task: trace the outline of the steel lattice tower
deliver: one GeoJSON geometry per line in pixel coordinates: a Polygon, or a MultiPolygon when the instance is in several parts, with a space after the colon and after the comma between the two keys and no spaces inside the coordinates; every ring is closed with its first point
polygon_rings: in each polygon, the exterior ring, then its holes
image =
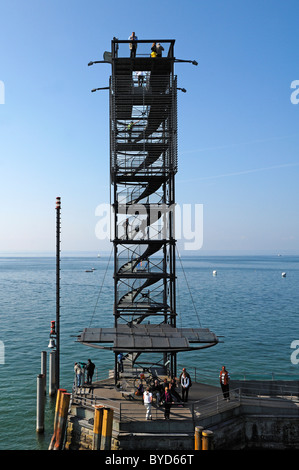
{"type": "Polygon", "coordinates": [[[112,239],[114,250],[114,328],[86,328],[78,338],[81,343],[113,351],[115,355],[115,382],[118,378],[117,356],[121,351],[129,357],[132,365],[158,365],[172,376],[176,375],[178,352],[204,348],[217,344],[218,338],[207,329],[195,328],[176,328],[176,274],[175,255],[176,243],[174,230],[175,180],[178,159],[177,142],[177,78],[174,72],[174,62],[191,62],[197,65],[195,61],[179,60],[174,57],[174,40],[159,40],[163,45],[163,57],[151,57],[150,51],[153,40],[142,40],[135,43],[139,53],[128,55],[130,41],[114,39],[111,44],[111,52],[104,52],[104,62],[112,65],[109,87],[110,127],[110,162],[111,206],[113,210],[112,239]],[[150,358],[144,363],[143,356],[150,358]]]}
{"type": "MultiPolygon", "coordinates": [[[[131,59],[117,58],[118,42],[112,40],[112,74],[110,84],[110,154],[111,200],[114,210],[114,308],[115,328],[121,322],[133,324],[144,322],[169,324],[175,327],[176,323],[174,209],[175,197],[175,174],[177,170],[177,88],[176,77],[173,72],[173,51],[174,41],[170,41],[168,55],[162,58],[143,57],[131,59]]],[[[175,353],[169,352],[164,354],[164,363],[170,360],[172,370],[176,368],[175,353]]]]}

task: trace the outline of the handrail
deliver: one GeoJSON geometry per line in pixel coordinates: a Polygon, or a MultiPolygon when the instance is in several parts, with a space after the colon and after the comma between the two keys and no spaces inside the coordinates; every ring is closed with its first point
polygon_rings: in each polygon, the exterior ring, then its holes
{"type": "MultiPolygon", "coordinates": [[[[281,373],[269,371],[270,372],[251,372],[243,371],[239,372],[229,369],[231,380],[244,380],[244,382],[255,380],[269,380],[273,381],[278,380],[298,380],[298,373],[288,374],[281,373]],[[288,376],[288,379],[284,378],[288,376]]],[[[220,368],[216,370],[207,369],[203,369],[193,366],[186,366],[184,363],[181,367],[186,367],[192,378],[194,382],[202,382],[212,384],[219,384],[219,374],[220,368]]],[[[178,375],[181,370],[180,365],[178,367],[178,375]]]]}
{"type": "Polygon", "coordinates": [[[138,39],[133,41],[132,39],[124,40],[120,40],[116,38],[115,37],[112,41],[112,43],[131,43],[132,41],[138,43],[153,43],[153,41],[157,42],[158,43],[170,43],[174,44],[176,40],[172,39],[138,39]]]}
{"type": "Polygon", "coordinates": [[[287,385],[279,384],[272,384],[270,389],[260,387],[244,385],[244,387],[241,386],[240,389],[242,392],[242,396],[247,397],[254,397],[265,398],[269,399],[269,398],[273,399],[285,397],[291,397],[291,399],[296,398],[294,399],[299,399],[298,387],[292,387],[287,385]]]}
{"type": "MultiPolygon", "coordinates": [[[[238,407],[244,402],[251,400],[258,400],[264,402],[280,402],[281,406],[284,403],[290,403],[290,401],[299,401],[298,392],[296,396],[290,391],[288,399],[280,396],[264,396],[260,394],[260,390],[256,389],[254,394],[245,393],[241,387],[230,390],[230,401],[224,399],[222,393],[212,395],[190,403],[184,403],[184,408],[189,410],[190,416],[185,418],[195,420],[238,407]]],[[[136,402],[127,401],[124,403],[119,402],[117,407],[111,400],[101,397],[94,396],[89,397],[84,394],[75,393],[72,398],[72,403],[80,404],[91,409],[98,405],[107,406],[113,409],[117,418],[121,421],[131,421],[143,419],[144,415],[144,410],[143,406],[136,408],[136,402]],[[134,406],[134,412],[131,411],[134,406]]],[[[152,414],[154,419],[158,419],[163,417],[164,409],[162,406],[158,407],[154,404],[152,408],[152,414]]],[[[174,419],[179,402],[172,407],[170,413],[174,419]]],[[[139,404],[142,405],[142,399],[139,404]]]]}
{"type": "Polygon", "coordinates": [[[170,59],[174,60],[174,49],[175,39],[142,39],[132,40],[134,39],[121,40],[117,38],[114,37],[111,42],[111,51],[112,59],[118,58],[118,55],[119,45],[128,44],[133,43],[137,45],[147,44],[151,44],[154,42],[163,44],[167,50],[169,51],[165,50],[166,56],[169,60],[170,59]]]}
{"type": "Polygon", "coordinates": [[[74,394],[76,395],[72,395],[72,399],[71,403],[77,404],[87,407],[85,408],[93,409],[97,406],[109,407],[109,408],[113,409],[115,415],[121,419],[121,404],[119,404],[119,407],[116,407],[115,404],[111,404],[111,400],[107,399],[103,397],[88,397],[84,394],[80,395],[81,394],[74,394]]]}

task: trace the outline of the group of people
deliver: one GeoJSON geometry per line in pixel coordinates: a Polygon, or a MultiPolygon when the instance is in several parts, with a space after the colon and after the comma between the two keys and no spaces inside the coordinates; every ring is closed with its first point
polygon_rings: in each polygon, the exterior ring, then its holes
{"type": "MultiPolygon", "coordinates": [[[[188,401],[189,390],[192,385],[191,377],[184,367],[180,375],[179,382],[181,386],[181,397],[176,389],[177,385],[176,379],[172,379],[169,384],[166,378],[162,385],[156,379],[153,386],[148,388],[143,392],[142,382],[139,387],[139,394],[143,393],[143,401],[146,411],[146,419],[148,420],[152,419],[151,410],[154,396],[156,399],[156,403],[158,407],[162,404],[164,405],[164,419],[169,419],[171,406],[176,402],[180,404],[188,401]]],[[[230,376],[224,365],[219,375],[220,384],[224,399],[228,401],[230,399],[229,392],[229,386],[230,376]]]]}
{"type": "MultiPolygon", "coordinates": [[[[177,390],[178,386],[176,378],[172,378],[170,382],[165,378],[163,383],[161,383],[156,379],[151,387],[147,387],[145,391],[143,388],[142,378],[136,393],[138,395],[142,395],[144,405],[146,409],[146,420],[152,419],[151,410],[154,397],[158,408],[162,404],[164,407],[164,418],[169,420],[171,406],[175,403],[182,404],[188,402],[188,397],[190,388],[192,385],[192,381],[189,373],[183,368],[178,381],[181,388],[181,396],[177,390]]],[[[85,373],[86,371],[86,380],[84,384],[91,385],[95,368],[95,364],[89,358],[87,363],[83,363],[75,362],[74,369],[76,380],[76,387],[82,387],[85,373]]],[[[223,365],[219,375],[220,384],[222,391],[224,400],[230,400],[229,389],[230,376],[229,373],[223,365]]],[[[123,371],[123,366],[122,362],[124,357],[122,353],[120,353],[117,358],[120,373],[123,371]]]]}
{"type": "MultiPolygon", "coordinates": [[[[129,44],[130,51],[130,55],[131,59],[136,57],[137,45],[138,38],[135,33],[136,32],[132,32],[128,39],[128,40],[132,41],[129,44]]],[[[151,57],[162,57],[162,51],[164,51],[164,50],[163,46],[159,43],[154,42],[152,45],[151,50],[151,57]]]]}
{"type": "Polygon", "coordinates": [[[192,383],[189,373],[188,373],[184,367],[180,375],[179,382],[181,389],[182,396],[178,393],[177,388],[178,387],[177,380],[173,377],[169,383],[166,378],[162,384],[156,379],[152,387],[147,387],[144,392],[142,382],[139,385],[137,394],[143,394],[143,402],[146,409],[146,420],[152,419],[151,410],[154,397],[158,408],[162,404],[164,407],[164,418],[169,420],[171,406],[175,403],[181,404],[188,401],[188,393],[192,383]]]}
{"type": "Polygon", "coordinates": [[[163,46],[159,43],[154,42],[152,45],[151,50],[151,57],[162,57],[162,51],[164,51],[164,50],[163,46]]]}
{"type": "Polygon", "coordinates": [[[95,364],[90,360],[92,359],[88,359],[87,363],[85,363],[75,362],[74,369],[76,380],[76,387],[80,387],[84,384],[92,385],[92,380],[95,368],[95,364]],[[86,380],[84,383],[84,377],[86,371],[86,380]]]}

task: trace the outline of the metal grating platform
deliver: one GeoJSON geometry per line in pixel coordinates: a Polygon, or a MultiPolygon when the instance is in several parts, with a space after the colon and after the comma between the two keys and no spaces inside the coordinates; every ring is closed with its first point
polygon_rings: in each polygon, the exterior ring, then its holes
{"type": "Polygon", "coordinates": [[[127,352],[131,353],[138,352],[179,352],[205,348],[212,346],[218,342],[217,337],[208,329],[199,328],[193,329],[186,329],[176,328],[166,324],[138,324],[130,326],[126,324],[121,324],[114,328],[86,328],[78,338],[79,342],[85,344],[92,345],[101,349],[109,349],[115,352],[127,352]],[[114,343],[109,345],[103,346],[104,343],[114,343]]]}

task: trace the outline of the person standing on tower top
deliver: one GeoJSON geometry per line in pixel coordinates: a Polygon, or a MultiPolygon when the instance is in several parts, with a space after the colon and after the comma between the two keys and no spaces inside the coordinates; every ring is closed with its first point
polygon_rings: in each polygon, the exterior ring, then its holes
{"type": "Polygon", "coordinates": [[[135,34],[135,32],[132,32],[131,37],[130,35],[128,39],[132,41],[132,42],[129,43],[130,52],[130,56],[131,58],[135,58],[136,57],[137,43],[138,38],[135,34]]]}
{"type": "Polygon", "coordinates": [[[156,49],[157,57],[162,57],[162,51],[164,51],[164,50],[163,46],[159,43],[156,44],[156,49]]]}

